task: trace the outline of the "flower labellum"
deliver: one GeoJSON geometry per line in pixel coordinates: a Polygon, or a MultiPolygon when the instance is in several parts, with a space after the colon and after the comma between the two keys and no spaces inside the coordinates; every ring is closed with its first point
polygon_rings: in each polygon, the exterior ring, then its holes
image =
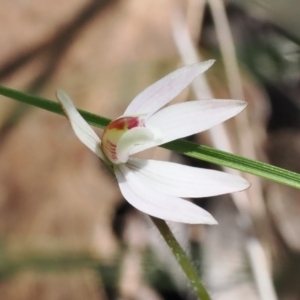
{"type": "Polygon", "coordinates": [[[217,224],[216,220],[205,210],[183,198],[196,198],[213,196],[240,191],[249,187],[249,183],[241,177],[218,171],[191,167],[169,162],[133,158],[131,155],[156,146],[206,130],[236,115],[246,107],[246,102],[237,100],[199,100],[180,103],[164,107],[168,103],[193,81],[195,77],[204,72],[213,64],[213,60],[183,67],[171,73],[147,88],[130,103],[123,115],[110,123],[104,130],[101,140],[79,113],[70,98],[61,90],[57,90],[57,97],[76,135],[88,148],[94,152],[116,177],[121,191],[125,199],[136,208],[145,213],[155,217],[167,220],[192,224],[217,224]]]}
{"type": "MultiPolygon", "coordinates": [[[[124,152],[124,146],[120,147],[120,143],[124,138],[124,134],[131,130],[135,127],[135,133],[137,128],[145,128],[144,120],[138,117],[120,117],[109,124],[104,130],[102,137],[102,151],[111,162],[116,164],[121,163],[125,163],[129,157],[121,159],[120,148],[123,148],[124,152]]],[[[143,141],[139,141],[140,143],[143,141]]],[[[137,136],[134,137],[137,138],[137,136]]]]}

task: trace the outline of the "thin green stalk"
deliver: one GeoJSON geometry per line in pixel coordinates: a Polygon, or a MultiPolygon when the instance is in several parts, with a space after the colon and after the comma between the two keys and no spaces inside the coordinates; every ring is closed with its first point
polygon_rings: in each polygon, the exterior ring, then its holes
{"type": "MultiPolygon", "coordinates": [[[[264,163],[228,153],[223,151],[200,145],[183,140],[177,140],[160,146],[194,158],[210,162],[219,165],[235,169],[258,176],[296,188],[300,189],[300,174],[264,163]]],[[[59,104],[44,98],[35,96],[15,90],[6,87],[0,86],[0,94],[21,102],[26,103],[62,115],[64,114],[59,104]]],[[[104,128],[111,120],[82,110],[78,110],[87,122],[92,125],[97,127],[104,128]]]]}
{"type": "Polygon", "coordinates": [[[211,299],[205,288],[201,282],[197,273],[188,257],[178,242],[169,228],[165,221],[151,216],[151,219],[163,237],[173,254],[186,276],[191,285],[195,291],[197,296],[202,300],[209,300],[211,299]]]}

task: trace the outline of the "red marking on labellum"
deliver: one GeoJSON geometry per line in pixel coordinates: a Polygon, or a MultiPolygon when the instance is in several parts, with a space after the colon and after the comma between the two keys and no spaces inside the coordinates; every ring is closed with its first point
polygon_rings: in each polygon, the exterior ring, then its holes
{"type": "Polygon", "coordinates": [[[138,126],[143,124],[140,124],[140,122],[139,118],[124,118],[129,120],[126,120],[128,125],[128,129],[135,128],[133,127],[138,127],[138,126]]]}
{"type": "Polygon", "coordinates": [[[132,129],[132,128],[141,126],[144,127],[144,122],[138,117],[122,117],[124,118],[120,118],[113,121],[105,128],[105,131],[112,129],[122,130],[127,129],[132,129]]]}
{"type": "Polygon", "coordinates": [[[111,155],[113,159],[116,159],[117,158],[116,151],[116,145],[111,142],[112,141],[107,140],[107,143],[106,148],[111,155]]]}

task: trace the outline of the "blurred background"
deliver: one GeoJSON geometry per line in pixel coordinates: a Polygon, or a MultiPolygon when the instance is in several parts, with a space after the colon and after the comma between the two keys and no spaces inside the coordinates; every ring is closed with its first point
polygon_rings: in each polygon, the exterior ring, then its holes
{"type": "MultiPolygon", "coordinates": [[[[214,66],[188,90],[177,97],[175,101],[206,98],[245,99],[248,103],[247,109],[236,118],[213,130],[189,139],[194,141],[300,172],[300,73],[299,68],[300,22],[299,18],[300,4],[298,0],[208,0],[99,0],[95,1],[87,0],[0,0],[0,81],[3,85],[54,100],[56,88],[62,88],[71,96],[78,107],[109,118],[119,117],[130,101],[147,86],[182,65],[208,59],[216,59],[214,66]]],[[[114,180],[103,170],[97,157],[76,139],[66,118],[0,96],[0,300],[133,299],[155,300],[172,299],[197,299],[159,234],[146,216],[132,208],[122,197],[114,180]]],[[[253,185],[247,192],[195,201],[213,214],[221,225],[212,227],[170,224],[172,230],[190,256],[212,298],[220,300],[276,300],[300,300],[300,199],[298,190],[243,174],[253,185]]],[[[158,148],[144,154],[155,159],[170,160],[199,167],[219,168],[158,148]]]]}

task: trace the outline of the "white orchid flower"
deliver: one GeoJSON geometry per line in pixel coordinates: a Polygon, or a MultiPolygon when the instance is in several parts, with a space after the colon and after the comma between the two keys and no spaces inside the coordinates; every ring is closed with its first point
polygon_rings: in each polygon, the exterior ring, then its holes
{"type": "Polygon", "coordinates": [[[246,107],[246,102],[235,100],[202,100],[180,103],[162,108],[192,82],[194,78],[208,69],[215,62],[210,60],[204,62],[183,67],[173,72],[147,88],[130,103],[123,115],[110,123],[104,130],[101,140],[79,113],[69,97],[62,91],[58,89],[57,96],[66,114],[77,137],[91,150],[95,153],[114,174],[124,197],[132,206],[149,215],[166,220],[194,224],[216,224],[216,221],[207,211],[181,197],[194,198],[214,196],[243,190],[249,187],[249,183],[243,178],[218,171],[191,167],[169,162],[139,159],[130,156],[146,149],[156,146],[203,131],[236,115],[246,107]]]}

